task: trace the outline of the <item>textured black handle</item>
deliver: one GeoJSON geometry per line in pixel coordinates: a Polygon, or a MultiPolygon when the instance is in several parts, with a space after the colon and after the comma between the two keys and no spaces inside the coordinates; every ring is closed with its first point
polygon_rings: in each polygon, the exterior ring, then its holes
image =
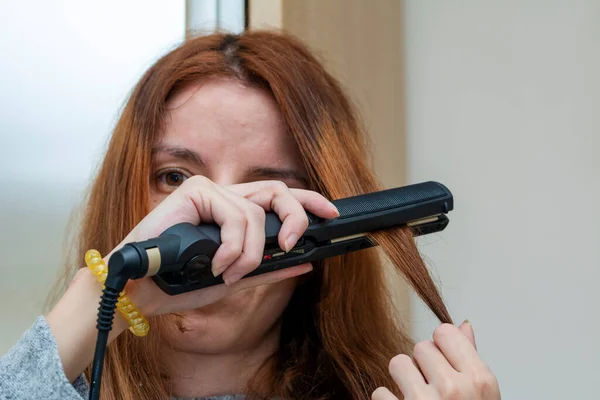
{"type": "MultiPolygon", "coordinates": [[[[259,267],[247,276],[252,276],[370,247],[374,244],[363,236],[354,234],[365,233],[397,226],[403,226],[418,220],[426,220],[415,230],[418,235],[439,231],[445,228],[448,219],[441,215],[449,212],[453,207],[452,195],[447,188],[437,182],[427,182],[338,200],[333,202],[338,208],[341,217],[331,220],[325,220],[309,215],[310,225],[296,247],[286,254],[277,247],[277,238],[282,224],[277,215],[273,213],[266,213],[266,244],[263,262],[259,267]]],[[[161,265],[161,272],[152,278],[165,292],[173,295],[223,283],[222,276],[214,277],[209,268],[211,259],[220,244],[220,228],[216,225],[203,225],[179,224],[170,228],[161,235],[162,244],[148,243],[147,246],[165,246],[176,250],[171,257],[161,249],[162,262],[170,265],[161,265]]]]}
{"type": "MultiPolygon", "coordinates": [[[[445,214],[453,209],[453,198],[451,192],[442,184],[432,181],[340,199],[333,201],[340,213],[340,217],[332,220],[325,220],[309,214],[310,224],[304,236],[318,242],[360,233],[401,225],[413,221],[441,214],[445,214]]],[[[277,235],[282,225],[276,214],[268,213],[266,223],[266,235],[268,244],[277,242],[277,235]]]]}
{"type": "Polygon", "coordinates": [[[439,183],[435,182],[427,182],[417,184],[346,198],[333,201],[340,213],[340,219],[353,218],[364,215],[382,212],[393,209],[409,207],[416,204],[431,201],[435,202],[441,199],[447,199],[448,207],[447,212],[451,210],[453,206],[452,197],[450,192],[446,187],[439,183]]]}

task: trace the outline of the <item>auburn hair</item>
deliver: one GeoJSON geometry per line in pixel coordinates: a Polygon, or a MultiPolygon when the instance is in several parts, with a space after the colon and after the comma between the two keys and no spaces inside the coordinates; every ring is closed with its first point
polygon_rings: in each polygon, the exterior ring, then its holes
{"type": "MultiPolygon", "coordinates": [[[[81,218],[74,270],[83,264],[84,253],[92,247],[107,255],[150,210],[149,194],[153,145],[157,142],[165,126],[166,103],[175,93],[196,82],[213,78],[228,78],[268,90],[278,105],[288,132],[296,143],[309,178],[309,188],[333,200],[382,189],[370,167],[367,137],[340,85],[302,43],[287,33],[251,31],[236,35],[218,33],[188,39],[160,59],[148,69],[134,89],[124,107],[110,140],[106,154],[88,194],[87,202],[81,218]]],[[[380,385],[399,392],[388,372],[389,361],[398,353],[411,354],[413,343],[396,316],[390,294],[390,279],[400,278],[398,274],[386,274],[380,250],[372,248],[318,262],[307,282],[298,286],[281,318],[282,324],[279,348],[266,374],[259,373],[248,385],[249,397],[260,398],[268,387],[267,397],[307,399],[366,399],[380,385]]],[[[168,380],[159,366],[160,332],[139,339],[126,332],[113,341],[107,351],[102,384],[102,398],[112,400],[163,399],[171,397],[168,380]]],[[[369,235],[441,322],[451,322],[451,318],[408,230],[397,229],[369,235]]],[[[150,321],[155,333],[171,320],[159,316],[150,321]]]]}

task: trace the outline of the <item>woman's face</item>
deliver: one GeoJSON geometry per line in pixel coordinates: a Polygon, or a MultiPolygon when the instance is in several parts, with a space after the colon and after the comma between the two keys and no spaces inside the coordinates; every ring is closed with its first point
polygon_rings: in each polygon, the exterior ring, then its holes
{"type": "MultiPolygon", "coordinates": [[[[226,185],[262,180],[281,180],[291,187],[304,187],[306,180],[295,144],[286,132],[279,109],[269,93],[259,89],[245,86],[237,81],[219,79],[192,86],[180,92],[169,102],[166,129],[159,143],[154,148],[153,159],[151,198],[153,208],[173,191],[186,179],[194,175],[202,175],[219,184],[226,185]]],[[[258,287],[236,293],[215,304],[196,310],[183,313],[183,329],[173,326],[168,333],[175,347],[183,351],[203,353],[220,353],[254,348],[269,335],[277,335],[275,327],[295,288],[296,279],[258,287]]]]}

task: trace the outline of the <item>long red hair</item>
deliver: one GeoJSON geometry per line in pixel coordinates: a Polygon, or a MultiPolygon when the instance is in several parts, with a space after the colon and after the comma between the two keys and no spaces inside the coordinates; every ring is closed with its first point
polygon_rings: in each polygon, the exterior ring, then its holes
{"type": "MultiPolygon", "coordinates": [[[[133,91],[113,132],[106,155],[91,188],[86,207],[82,216],[76,265],[81,265],[85,251],[93,247],[105,255],[116,246],[149,211],[149,188],[151,172],[151,150],[163,131],[166,103],[173,94],[193,83],[215,77],[228,77],[269,90],[280,108],[287,130],[296,142],[309,178],[310,188],[334,199],[382,189],[371,169],[365,133],[356,118],[352,106],[337,82],[298,40],[286,34],[266,32],[247,32],[239,35],[215,34],[189,39],[160,59],[146,72],[133,91]]],[[[317,265],[307,282],[298,286],[282,317],[281,343],[278,352],[272,356],[275,368],[248,383],[250,396],[256,387],[272,396],[307,399],[365,399],[379,386],[396,387],[388,372],[388,362],[398,353],[411,354],[412,342],[397,320],[392,303],[383,260],[378,249],[370,249],[326,260],[317,265]]],[[[160,332],[142,339],[125,332],[108,347],[102,390],[103,399],[164,399],[170,396],[168,380],[158,365],[160,332]]],[[[395,267],[442,322],[452,322],[449,314],[419,254],[409,231],[399,229],[371,235],[395,267]]],[[[166,318],[158,318],[151,322],[154,333],[166,322],[166,318]]]]}

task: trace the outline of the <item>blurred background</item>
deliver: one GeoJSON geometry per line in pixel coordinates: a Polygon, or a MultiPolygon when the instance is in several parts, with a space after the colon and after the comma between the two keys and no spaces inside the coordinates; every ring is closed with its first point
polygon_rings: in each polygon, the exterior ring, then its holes
{"type": "MultiPolygon", "coordinates": [[[[217,28],[234,32],[260,28],[284,29],[304,39],[344,85],[358,106],[372,137],[376,170],[388,187],[428,180],[443,182],[454,192],[456,207],[446,232],[419,240],[419,245],[457,323],[469,318],[474,327],[481,355],[497,375],[505,399],[597,399],[596,377],[600,371],[599,321],[594,317],[600,298],[597,282],[600,276],[600,113],[600,2],[596,0],[454,0],[201,0],[80,2],[75,0],[21,2],[0,0],[0,204],[0,354],[5,354],[42,311],[42,305],[59,269],[67,224],[101,158],[119,110],[136,81],[152,62],[183,40],[187,31],[208,32],[217,28]]],[[[405,298],[405,312],[415,340],[428,339],[438,322],[405,288],[397,288],[405,298]]]]}

